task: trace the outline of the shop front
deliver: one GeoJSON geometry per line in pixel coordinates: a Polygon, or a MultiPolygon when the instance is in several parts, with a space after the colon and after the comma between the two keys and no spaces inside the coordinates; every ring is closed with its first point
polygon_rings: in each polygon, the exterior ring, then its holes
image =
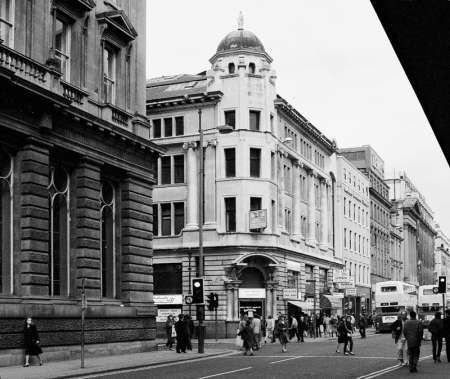
{"type": "Polygon", "coordinates": [[[166,295],[154,295],[154,302],[157,307],[156,326],[157,324],[157,338],[166,338],[166,322],[169,315],[174,316],[176,320],[178,316],[181,312],[182,314],[183,295],[179,294],[170,294],[166,295]]]}

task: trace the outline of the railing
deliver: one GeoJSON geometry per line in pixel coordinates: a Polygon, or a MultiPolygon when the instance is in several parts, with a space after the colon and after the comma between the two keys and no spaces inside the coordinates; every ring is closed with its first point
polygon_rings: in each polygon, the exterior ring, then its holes
{"type": "Polygon", "coordinates": [[[67,82],[61,80],[61,84],[63,91],[63,96],[73,102],[75,102],[79,104],[83,104],[83,99],[88,96],[88,94],[77,87],[67,82]]]}
{"type": "Polygon", "coordinates": [[[112,121],[122,126],[127,127],[128,127],[128,123],[130,118],[131,118],[131,115],[124,111],[118,108],[111,106],[112,114],[112,121]]]}

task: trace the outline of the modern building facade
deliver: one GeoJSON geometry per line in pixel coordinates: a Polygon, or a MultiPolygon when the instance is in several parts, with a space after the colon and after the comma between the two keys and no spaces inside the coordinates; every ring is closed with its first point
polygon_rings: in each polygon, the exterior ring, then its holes
{"type": "Polygon", "coordinates": [[[435,276],[434,272],[435,268],[434,262],[435,240],[436,232],[433,217],[433,212],[426,202],[424,196],[420,193],[411,180],[404,172],[400,172],[397,177],[385,181],[389,187],[389,196],[393,204],[393,213],[395,220],[395,225],[402,228],[405,260],[404,267],[404,280],[414,285],[433,284],[435,276]]]}
{"type": "MultiPolygon", "coordinates": [[[[321,301],[331,312],[333,298],[319,297],[331,287],[334,268],[342,268],[342,253],[336,249],[335,232],[336,183],[333,173],[335,144],[327,138],[276,92],[276,77],[271,58],[256,35],[244,29],[241,21],[239,27],[222,40],[210,61],[212,68],[197,75],[183,75],[151,79],[147,84],[147,114],[152,121],[151,140],[167,149],[167,154],[158,160],[158,183],[154,191],[154,249],[155,297],[161,322],[171,313],[191,310],[182,303],[182,295],[190,292],[190,279],[198,274],[198,211],[204,212],[204,262],[207,293],[214,292],[219,295],[219,335],[234,336],[238,320],[243,313],[254,313],[265,317],[289,310],[313,311],[314,300],[318,309],[321,301]],[[204,133],[204,205],[198,205],[199,152],[199,123],[204,133]],[[226,124],[234,128],[230,134],[220,134],[218,127],[226,124]]],[[[212,332],[214,313],[206,311],[207,334],[212,332]]]]}
{"type": "Polygon", "coordinates": [[[23,321],[26,316],[32,316],[38,325],[42,342],[48,355],[52,351],[61,352],[61,345],[79,344],[81,294],[83,286],[88,300],[86,343],[104,343],[148,340],[155,337],[155,310],[152,297],[152,188],[155,181],[155,162],[162,149],[148,140],[149,123],[145,113],[145,1],[126,0],[118,1],[26,1],[2,0],[0,18],[0,245],[1,249],[0,262],[0,349],[22,347],[23,321]]]}
{"type": "Polygon", "coordinates": [[[370,223],[371,279],[372,285],[378,282],[383,281],[390,280],[391,276],[390,237],[390,210],[391,206],[388,195],[388,186],[384,182],[384,162],[381,158],[371,146],[367,145],[359,147],[339,149],[339,153],[345,157],[363,173],[370,181],[369,193],[370,199],[370,223]]]}
{"type": "Polygon", "coordinates": [[[438,277],[441,276],[447,276],[447,285],[450,290],[450,238],[447,237],[436,223],[436,230],[437,234],[435,240],[435,251],[434,262],[435,266],[434,273],[434,283],[437,283],[438,277]]]}
{"type": "Polygon", "coordinates": [[[343,252],[344,267],[348,275],[352,277],[354,281],[356,289],[356,295],[347,299],[346,303],[354,301],[353,310],[358,315],[362,312],[366,312],[370,310],[371,291],[371,268],[370,245],[370,204],[369,189],[370,183],[367,177],[343,156],[337,155],[336,161],[337,197],[339,203],[337,212],[339,232],[337,236],[339,247],[343,252]]]}

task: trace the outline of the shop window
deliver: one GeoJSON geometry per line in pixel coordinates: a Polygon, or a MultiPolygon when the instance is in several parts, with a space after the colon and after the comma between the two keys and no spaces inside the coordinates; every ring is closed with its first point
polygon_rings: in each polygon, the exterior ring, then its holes
{"type": "Polygon", "coordinates": [[[224,112],[225,120],[225,124],[231,126],[234,130],[235,128],[236,120],[236,114],[235,110],[228,110],[224,112]]]}
{"type": "Polygon", "coordinates": [[[250,148],[250,176],[253,177],[260,178],[261,149],[255,148],[250,148]]]}
{"type": "Polygon", "coordinates": [[[224,198],[225,204],[225,226],[226,232],[235,232],[236,230],[236,198],[234,197],[224,198]]]}
{"type": "Polygon", "coordinates": [[[225,176],[228,177],[235,177],[236,175],[235,148],[226,148],[224,149],[225,159],[225,176]]]}
{"type": "Polygon", "coordinates": [[[260,129],[260,111],[252,110],[249,111],[250,125],[250,130],[257,131],[261,130],[260,129]]]}
{"type": "Polygon", "coordinates": [[[115,248],[116,229],[115,224],[115,187],[109,182],[103,180],[101,190],[101,230],[100,234],[101,238],[100,244],[101,252],[101,292],[103,297],[109,298],[113,298],[116,296],[115,283],[116,267],[115,262],[116,257],[115,248]]]}

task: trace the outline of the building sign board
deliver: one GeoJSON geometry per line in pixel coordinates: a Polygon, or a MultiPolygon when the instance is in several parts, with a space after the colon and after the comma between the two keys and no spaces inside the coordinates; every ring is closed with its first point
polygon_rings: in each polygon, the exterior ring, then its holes
{"type": "Polygon", "coordinates": [[[257,229],[265,229],[267,226],[267,211],[268,210],[265,209],[261,210],[249,211],[249,228],[250,230],[257,229]]]}
{"type": "Polygon", "coordinates": [[[183,302],[183,295],[181,294],[175,294],[171,295],[153,295],[154,304],[157,305],[181,305],[183,302]]]}
{"type": "Polygon", "coordinates": [[[265,298],[266,296],[266,292],[265,288],[239,288],[238,291],[238,297],[241,298],[255,299],[258,298],[265,298]]]}
{"type": "Polygon", "coordinates": [[[299,293],[297,289],[295,288],[284,288],[283,291],[283,299],[287,300],[290,299],[295,299],[293,300],[299,299],[299,293]]]}
{"type": "Polygon", "coordinates": [[[167,317],[170,315],[177,317],[181,312],[181,308],[173,308],[169,309],[158,309],[157,315],[156,318],[156,322],[165,322],[167,321],[167,317]]]}
{"type": "Polygon", "coordinates": [[[346,296],[356,296],[357,294],[356,288],[354,287],[352,288],[346,288],[345,291],[346,296]]]}

